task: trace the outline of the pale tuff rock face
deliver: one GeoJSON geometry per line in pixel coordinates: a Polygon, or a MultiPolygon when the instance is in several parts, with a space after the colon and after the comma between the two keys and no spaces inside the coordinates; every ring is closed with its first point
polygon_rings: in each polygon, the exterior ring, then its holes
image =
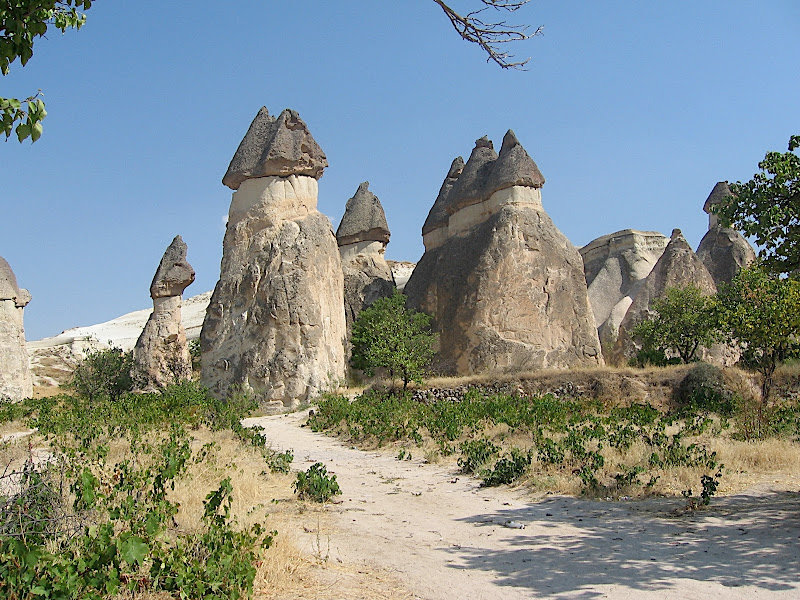
{"type": "Polygon", "coordinates": [[[258,125],[261,112],[240,146],[224,183],[232,187],[229,177],[240,155],[268,157],[266,163],[280,166],[280,173],[271,168],[248,171],[259,174],[237,184],[239,189],[233,195],[224,242],[220,277],[211,299],[201,333],[202,355],[202,381],[217,397],[224,398],[238,388],[253,392],[259,400],[291,406],[320,394],[343,378],[345,329],[342,265],[329,219],[317,211],[317,179],[328,162],[306,128],[296,114],[286,110],[274,125],[258,125]],[[274,140],[293,140],[279,144],[274,140]]]}
{"type": "Polygon", "coordinates": [[[195,280],[195,272],[186,259],[187,247],[180,236],[176,236],[163,256],[150,287],[154,308],[134,348],[134,375],[138,388],[148,391],[157,390],[177,381],[189,378],[191,374],[191,360],[181,313],[183,291],[195,280]]]}
{"type": "Polygon", "coordinates": [[[709,230],[698,245],[697,254],[712,276],[717,286],[723,283],[729,283],[740,270],[750,265],[756,258],[756,254],[749,242],[736,230],[722,227],[719,223],[716,216],[711,213],[711,207],[720,202],[723,198],[732,194],[727,182],[718,182],[713,189],[705,203],[703,208],[709,215],[709,230]]]}
{"type": "Polygon", "coordinates": [[[635,355],[638,349],[630,334],[636,325],[650,316],[653,302],[664,297],[668,288],[694,285],[703,292],[710,295],[716,293],[716,286],[709,272],[691,248],[679,229],[674,229],[668,245],[648,276],[642,283],[640,288],[620,325],[618,338],[613,351],[613,361],[619,363],[626,362],[635,355]]]}
{"type": "Polygon", "coordinates": [[[32,382],[24,332],[23,317],[24,307],[31,301],[31,296],[27,290],[19,287],[12,269],[5,259],[0,256],[0,399],[21,400],[32,395],[32,382]]]}
{"type": "Polygon", "coordinates": [[[648,276],[669,242],[669,238],[657,232],[646,232],[628,229],[600,237],[580,249],[584,264],[584,271],[588,287],[589,299],[601,342],[605,351],[610,351],[616,341],[620,324],[644,280],[648,276]]]}
{"type": "Polygon", "coordinates": [[[348,340],[350,335],[352,324],[362,310],[368,307],[379,298],[392,296],[394,288],[393,274],[383,255],[390,236],[383,208],[379,200],[368,188],[368,182],[364,182],[359,187],[356,193],[348,202],[336,235],[340,253],[344,278],[344,303],[348,340]]]}
{"type": "Polygon", "coordinates": [[[318,180],[322,175],[324,168],[328,166],[326,156],[312,136],[305,123],[294,110],[286,109],[277,117],[271,117],[266,107],[262,107],[248,129],[235,154],[223,179],[223,184],[235,190],[247,179],[274,176],[287,177],[291,175],[308,176],[318,180]]]}
{"type": "Polygon", "coordinates": [[[410,307],[432,314],[440,339],[437,369],[450,375],[495,371],[601,365],[603,360],[588,298],[581,256],[542,209],[540,188],[545,179],[511,132],[507,133],[499,157],[486,138],[479,140],[460,176],[458,161],[454,161],[423,231],[426,251],[405,287],[410,307]],[[441,214],[447,214],[447,225],[442,225],[441,214]]]}
{"type": "Polygon", "coordinates": [[[499,156],[495,151],[491,141],[484,137],[478,140],[465,166],[460,156],[454,160],[423,227],[423,239],[426,250],[435,248],[451,237],[460,235],[483,222],[498,211],[500,207],[512,203],[525,203],[542,210],[540,189],[545,180],[535,163],[520,144],[513,131],[509,130],[505,135],[499,156]]]}

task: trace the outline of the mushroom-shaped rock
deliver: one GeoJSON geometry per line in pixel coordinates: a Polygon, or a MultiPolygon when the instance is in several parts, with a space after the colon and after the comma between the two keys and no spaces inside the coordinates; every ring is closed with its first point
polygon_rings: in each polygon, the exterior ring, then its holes
{"type": "Polygon", "coordinates": [[[450,192],[463,171],[465,166],[463,158],[459,155],[453,161],[440,189],[439,193],[431,209],[423,226],[422,231],[423,236],[434,230],[447,226],[448,219],[447,206],[447,199],[450,192]]]}
{"type": "Polygon", "coordinates": [[[445,207],[448,214],[451,215],[462,208],[485,200],[485,185],[491,173],[492,168],[499,155],[494,151],[492,142],[485,136],[477,140],[474,148],[463,170],[448,195],[445,207]]]}
{"type": "Polygon", "coordinates": [[[0,256],[0,399],[21,400],[32,395],[32,381],[24,332],[23,317],[23,308],[32,299],[28,291],[18,286],[16,276],[7,261],[0,256]]]}
{"type": "Polygon", "coordinates": [[[152,281],[150,288],[151,298],[155,299],[161,297],[178,296],[195,280],[195,272],[186,259],[187,247],[179,234],[173,240],[166,250],[152,281]]]}
{"type": "Polygon", "coordinates": [[[296,111],[286,109],[276,118],[270,116],[266,107],[262,107],[252,122],[233,157],[223,180],[223,184],[235,190],[247,179],[274,176],[286,177],[292,175],[305,175],[319,179],[328,163],[325,155],[296,111]]]}
{"type": "Polygon", "coordinates": [[[378,241],[385,244],[389,242],[390,234],[384,211],[378,197],[369,190],[369,182],[363,182],[359,186],[354,196],[347,201],[345,211],[336,233],[337,242],[340,247],[346,245],[366,241],[378,241]]]}
{"type": "Polygon", "coordinates": [[[147,391],[157,390],[177,381],[189,378],[191,374],[191,361],[184,326],[182,320],[182,294],[185,288],[194,281],[195,272],[186,259],[187,247],[179,234],[173,240],[164,253],[150,287],[154,308],[139,337],[134,348],[134,374],[138,388],[147,391]]]}
{"type": "Polygon", "coordinates": [[[514,186],[541,188],[545,182],[544,177],[537,166],[520,143],[513,131],[510,128],[504,137],[498,158],[493,164],[490,175],[484,185],[484,195],[487,200],[494,192],[514,186]]]}

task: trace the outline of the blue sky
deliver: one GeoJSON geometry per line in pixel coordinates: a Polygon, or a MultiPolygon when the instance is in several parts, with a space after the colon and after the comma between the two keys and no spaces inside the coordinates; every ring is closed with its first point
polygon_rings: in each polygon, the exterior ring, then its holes
{"type": "MultiPolygon", "coordinates": [[[[669,233],[679,226],[694,247],[705,232],[708,220],[700,207],[717,180],[749,180],[767,150],[785,150],[790,135],[799,133],[800,4],[794,0],[753,1],[591,2],[533,0],[513,17],[544,29],[544,35],[514,46],[518,57],[532,57],[527,71],[505,71],[487,62],[479,49],[460,40],[432,0],[262,0],[170,2],[120,0],[93,4],[85,28],[39,41],[29,64],[0,79],[0,96],[24,96],[43,88],[48,111],[43,137],[35,144],[0,143],[0,250],[34,298],[25,313],[27,339],[36,339],[150,306],[149,284],[165,248],[176,233],[184,236],[197,277],[186,296],[212,289],[217,279],[230,192],[220,181],[241,138],[262,104],[274,114],[287,107],[298,110],[331,163],[320,181],[319,209],[337,226],[347,200],[364,179],[382,201],[392,233],[388,259],[417,261],[422,253],[421,228],[453,157],[468,156],[477,138],[487,134],[498,149],[505,130],[512,127],[545,176],[543,207],[576,247],[625,227],[669,233]]],[[[454,7],[474,6],[477,0],[461,0],[454,7]]]]}

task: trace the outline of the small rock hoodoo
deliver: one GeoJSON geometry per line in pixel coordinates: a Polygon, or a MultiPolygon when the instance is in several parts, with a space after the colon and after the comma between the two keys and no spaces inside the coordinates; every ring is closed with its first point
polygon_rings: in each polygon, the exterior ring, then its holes
{"type": "Polygon", "coordinates": [[[32,396],[33,390],[24,330],[23,317],[24,307],[31,301],[31,295],[27,290],[18,286],[15,274],[6,260],[0,256],[0,399],[9,399],[14,402],[32,396]]]}
{"type": "Polygon", "coordinates": [[[422,230],[425,252],[404,289],[411,307],[431,314],[441,339],[437,368],[446,373],[458,374],[604,364],[589,302],[580,254],[554,224],[542,207],[541,188],[546,180],[511,130],[507,131],[498,155],[487,137],[478,140],[466,165],[460,157],[454,160],[422,230]]]}

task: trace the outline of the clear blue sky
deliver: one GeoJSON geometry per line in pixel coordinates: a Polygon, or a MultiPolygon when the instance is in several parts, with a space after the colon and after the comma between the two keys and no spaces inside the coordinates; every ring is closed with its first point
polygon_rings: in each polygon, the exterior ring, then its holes
{"type": "MultiPolygon", "coordinates": [[[[386,257],[417,262],[422,253],[421,227],[453,157],[469,155],[475,139],[487,133],[498,148],[506,130],[512,127],[545,176],[544,208],[576,247],[625,227],[669,233],[678,226],[696,247],[708,224],[701,206],[717,180],[749,180],[766,150],[785,150],[790,135],[800,133],[800,4],[795,0],[695,0],[674,2],[534,0],[513,17],[544,29],[546,34],[515,46],[517,56],[532,58],[527,72],[504,71],[487,62],[479,49],[460,40],[432,0],[262,0],[170,2],[139,1],[96,1],[82,30],[53,34],[36,45],[33,60],[0,80],[0,96],[26,96],[42,87],[49,112],[43,136],[36,144],[0,143],[0,250],[34,298],[24,313],[28,340],[151,306],[147,288],[163,252],[176,233],[184,237],[197,277],[186,296],[212,289],[217,279],[230,191],[219,182],[244,132],[262,104],[275,113],[287,107],[298,110],[331,163],[320,182],[319,209],[337,225],[347,200],[365,179],[383,202],[392,234],[386,257]]],[[[455,1],[456,8],[475,4],[475,0],[455,1]]]]}

